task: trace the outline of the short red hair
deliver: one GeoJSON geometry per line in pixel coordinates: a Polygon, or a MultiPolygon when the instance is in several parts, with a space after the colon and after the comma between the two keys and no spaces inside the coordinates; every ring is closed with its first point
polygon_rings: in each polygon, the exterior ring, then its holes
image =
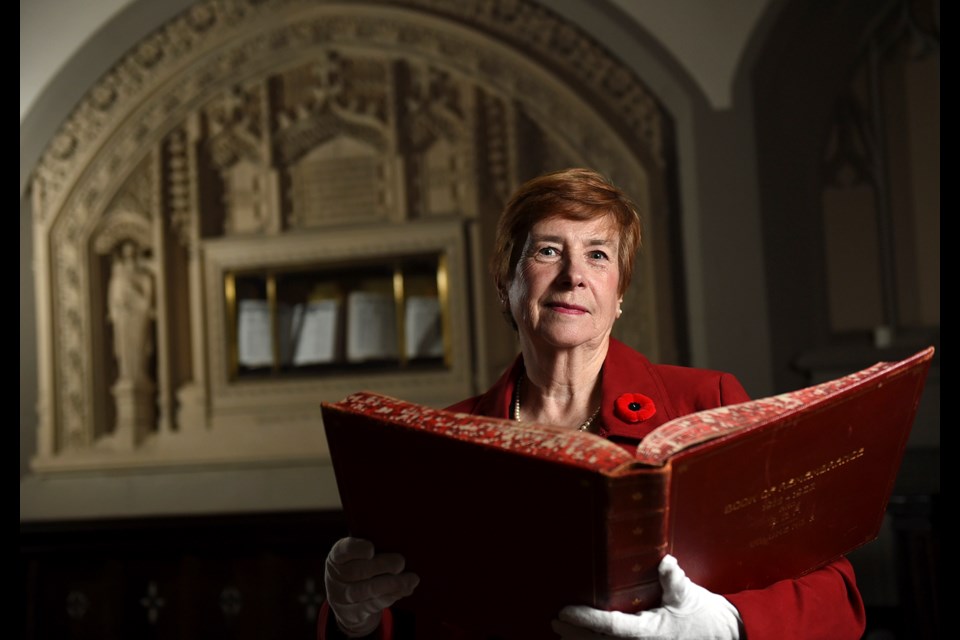
{"type": "Polygon", "coordinates": [[[633,202],[618,188],[596,171],[583,168],[571,168],[542,175],[530,180],[519,187],[502,211],[497,227],[494,253],[491,259],[490,268],[500,299],[506,300],[506,292],[512,280],[530,229],[539,221],[555,216],[576,220],[591,220],[607,216],[611,216],[619,236],[618,266],[619,270],[619,295],[624,294],[630,282],[636,254],[641,242],[641,227],[639,215],[633,202]]]}

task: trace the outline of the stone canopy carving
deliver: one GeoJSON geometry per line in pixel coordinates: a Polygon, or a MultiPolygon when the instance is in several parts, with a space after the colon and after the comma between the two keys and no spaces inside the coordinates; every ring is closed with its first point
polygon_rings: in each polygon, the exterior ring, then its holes
{"type": "Polygon", "coordinates": [[[499,318],[486,275],[486,255],[499,208],[519,181],[546,170],[581,164],[600,169],[631,194],[645,212],[646,248],[624,307],[632,320],[619,337],[655,356],[672,348],[670,332],[659,329],[670,310],[669,274],[658,268],[670,206],[667,195],[669,122],[643,84],[594,42],[538,4],[519,1],[450,3],[422,1],[330,3],[298,0],[199,2],[138,45],[91,90],[59,132],[37,167],[33,183],[40,349],[39,449],[34,467],[46,469],[325,456],[317,407],[320,399],[338,399],[363,385],[430,402],[452,402],[485,385],[513,353],[508,328],[499,318]],[[451,332],[453,364],[440,372],[236,383],[230,374],[230,311],[223,284],[233,271],[395,255],[399,247],[408,252],[441,251],[445,256],[452,314],[463,322],[451,332]]]}

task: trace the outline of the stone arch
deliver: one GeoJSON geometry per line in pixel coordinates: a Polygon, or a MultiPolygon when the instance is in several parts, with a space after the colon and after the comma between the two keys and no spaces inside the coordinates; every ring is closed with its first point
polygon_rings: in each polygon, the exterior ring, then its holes
{"type": "MultiPolygon", "coordinates": [[[[666,321],[672,314],[675,279],[664,267],[670,202],[671,121],[653,94],[624,66],[583,33],[548,10],[526,2],[435,3],[428,0],[338,3],[281,0],[251,3],[234,0],[198,2],[140,43],[89,91],[44,154],[36,170],[33,187],[39,286],[50,286],[41,308],[40,459],[54,459],[70,448],[65,434],[75,433],[81,450],[97,438],[106,381],[100,376],[104,355],[91,327],[102,320],[84,301],[100,286],[91,271],[84,229],[96,229],[121,195],[138,192],[153,223],[151,245],[161,282],[158,288],[158,432],[167,433],[185,429],[176,414],[189,394],[203,416],[206,377],[204,325],[203,282],[193,271],[207,242],[241,233],[275,235],[294,230],[337,228],[343,219],[293,216],[289,199],[298,178],[290,163],[329,139],[331,130],[375,143],[383,152],[366,170],[381,176],[383,211],[353,223],[399,225],[425,216],[461,219],[477,247],[486,247],[499,206],[515,184],[537,173],[577,163],[602,170],[634,197],[643,211],[647,242],[624,308],[633,322],[618,329],[619,337],[656,357],[669,358],[678,348],[666,321]],[[449,175],[438,175],[431,159],[419,163],[409,125],[442,131],[444,157],[457,158],[449,175]],[[252,192],[234,190],[218,171],[242,157],[242,181],[254,186],[252,192]],[[307,139],[290,131],[315,134],[310,147],[293,149],[307,139]],[[331,51],[340,67],[329,68],[331,51]]],[[[487,349],[477,369],[480,384],[510,356],[509,328],[502,326],[491,291],[478,290],[482,275],[462,284],[476,286],[469,304],[487,349]]],[[[364,214],[363,188],[337,192],[364,214]]],[[[476,255],[474,273],[485,263],[476,255]]]]}

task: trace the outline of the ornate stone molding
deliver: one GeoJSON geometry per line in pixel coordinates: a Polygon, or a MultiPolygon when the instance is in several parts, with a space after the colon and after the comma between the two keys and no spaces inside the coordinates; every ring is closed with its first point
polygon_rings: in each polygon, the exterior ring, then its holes
{"type": "MultiPolygon", "coordinates": [[[[244,50],[216,58],[191,75],[197,86],[248,64],[259,54],[304,42],[364,41],[381,37],[385,42],[417,45],[442,53],[458,52],[463,42],[393,27],[390,21],[369,20],[359,21],[350,17],[351,11],[373,13],[380,7],[412,9],[452,19],[501,39],[548,66],[555,73],[570,80],[582,93],[591,95],[639,149],[662,165],[664,161],[664,115],[656,99],[633,73],[588,36],[543,6],[522,0],[472,0],[456,2],[441,0],[412,0],[356,1],[349,4],[311,0],[265,0],[257,3],[240,0],[201,1],[149,37],[123,59],[87,94],[55,137],[37,166],[34,188],[41,213],[54,210],[65,189],[95,151],[100,140],[113,132],[118,114],[129,114],[142,103],[145,95],[178,75],[187,62],[194,62],[220,48],[224,40],[257,28],[265,33],[244,50]],[[282,15],[311,10],[340,15],[293,25],[266,35],[282,15]]],[[[478,59],[473,62],[485,72],[495,71],[494,60],[478,59]]],[[[165,102],[168,112],[182,103],[174,92],[165,102]]]]}
{"type": "MultiPolygon", "coordinates": [[[[397,238],[384,233],[420,218],[460,221],[466,235],[486,227],[518,180],[559,165],[584,164],[603,170],[638,201],[647,219],[665,216],[667,194],[663,143],[668,121],[644,86],[596,43],[543,7],[527,2],[333,1],[283,0],[212,0],[200,2],[143,41],[93,87],[58,133],[36,169],[33,187],[40,330],[40,458],[48,462],[77,451],[88,454],[109,431],[107,336],[103,316],[104,258],[122,237],[132,238],[155,259],[159,301],[157,370],[152,377],[160,392],[161,442],[183,433],[201,434],[217,421],[206,393],[241,399],[251,391],[230,388],[220,373],[207,368],[223,364],[221,291],[204,270],[205,251],[231,237],[237,240],[364,225],[363,252],[394,252],[397,238]],[[178,412],[194,422],[177,425],[178,412]]],[[[644,255],[626,306],[632,315],[627,341],[656,353],[656,283],[651,256],[644,255]]],[[[315,383],[295,382],[278,394],[268,384],[255,394],[309,398],[315,383]]],[[[456,276],[463,289],[483,267],[479,256],[456,276]]],[[[484,304],[484,293],[457,299],[464,315],[484,304]]],[[[450,390],[469,389],[469,372],[464,367],[448,380],[450,390]]],[[[289,415],[307,416],[310,409],[290,406],[289,415]]],[[[316,250],[300,247],[304,259],[317,259],[316,250]]],[[[476,331],[497,332],[477,319],[476,331]]],[[[301,245],[281,242],[282,252],[301,245]]]]}

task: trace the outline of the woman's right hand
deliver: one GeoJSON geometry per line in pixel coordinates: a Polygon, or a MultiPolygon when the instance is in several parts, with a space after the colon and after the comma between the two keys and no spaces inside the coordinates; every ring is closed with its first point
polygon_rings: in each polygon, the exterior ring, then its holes
{"type": "Polygon", "coordinates": [[[369,541],[361,538],[347,537],[339,540],[332,548],[327,557],[325,565],[325,583],[327,600],[341,630],[350,637],[359,637],[369,634],[379,626],[383,611],[399,599],[410,595],[419,582],[419,576],[409,572],[403,572],[405,561],[402,555],[395,553],[376,553],[373,544],[369,541]]]}

